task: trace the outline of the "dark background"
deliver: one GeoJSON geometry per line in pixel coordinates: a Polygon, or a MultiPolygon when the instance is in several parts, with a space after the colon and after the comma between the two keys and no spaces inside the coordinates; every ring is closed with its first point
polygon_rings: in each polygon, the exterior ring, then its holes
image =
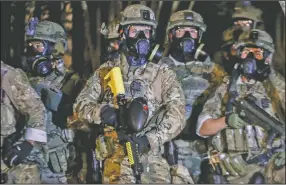
{"type": "MultiPolygon", "coordinates": [[[[19,2],[1,2],[1,60],[13,66],[17,66],[19,62],[18,56],[24,51],[25,16],[27,13],[25,6],[27,2],[19,2]],[[13,48],[14,53],[11,53],[11,48],[13,48]]],[[[207,44],[209,49],[210,54],[212,54],[219,49],[222,43],[222,32],[231,25],[231,16],[235,1],[196,1],[194,5],[193,10],[201,14],[207,26],[207,30],[203,36],[203,42],[207,44]]],[[[93,56],[85,58],[84,54],[87,43],[85,38],[84,19],[80,1],[71,1],[73,19],[72,20],[73,28],[67,31],[72,38],[72,53],[66,53],[72,57],[72,65],[74,69],[82,74],[86,71],[85,67],[91,69],[88,64],[93,56]]],[[[100,24],[108,21],[108,17],[111,9],[111,5],[110,1],[87,1],[90,23],[90,34],[92,39],[92,43],[95,50],[97,46],[103,47],[103,35],[100,40],[96,35],[99,28],[96,27],[96,23],[97,7],[100,7],[101,13],[100,24]]],[[[263,17],[265,24],[266,31],[276,40],[277,24],[276,26],[277,16],[282,14],[282,10],[278,2],[279,1],[252,1],[252,4],[263,11],[263,17]]],[[[62,2],[58,1],[38,1],[35,5],[34,15],[40,18],[44,11],[48,10],[50,16],[46,19],[61,24],[63,23],[62,16],[63,18],[62,2]]],[[[157,30],[157,43],[164,44],[166,26],[170,16],[173,1],[164,1],[158,19],[159,24],[157,30]]],[[[190,1],[181,1],[177,9],[178,10],[188,9],[190,1]]],[[[129,3],[132,4],[140,3],[140,1],[134,1],[130,2],[126,1],[122,1],[122,11],[129,3]]],[[[278,28],[285,36],[285,23],[282,27],[278,28]]],[[[151,7],[151,1],[147,1],[146,5],[151,7]]],[[[158,10],[158,8],[154,8],[155,14],[158,10]]],[[[285,49],[285,42],[283,38],[284,48],[285,49]]],[[[117,7],[112,7],[118,10],[115,11],[119,11],[117,7]]],[[[285,22],[285,17],[281,19],[285,22]]],[[[97,56],[98,61],[101,56],[97,56]]],[[[284,52],[284,61],[285,59],[285,51],[284,52]]],[[[102,55],[101,53],[96,55],[102,55]]]]}

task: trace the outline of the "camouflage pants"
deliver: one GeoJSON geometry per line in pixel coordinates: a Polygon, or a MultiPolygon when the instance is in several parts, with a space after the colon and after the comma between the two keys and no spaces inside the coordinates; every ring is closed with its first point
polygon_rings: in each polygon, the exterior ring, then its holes
{"type": "MultiPolygon", "coordinates": [[[[180,184],[193,183],[192,179],[189,174],[188,170],[182,166],[178,165],[170,167],[166,160],[160,156],[158,155],[150,154],[149,152],[149,155],[145,154],[146,155],[141,156],[140,160],[143,166],[144,171],[141,175],[141,183],[144,184],[148,184],[157,183],[162,184],[166,183],[171,184],[169,183],[180,184]]],[[[131,168],[127,157],[124,157],[124,158],[120,165],[120,172],[119,176],[115,177],[103,177],[103,183],[110,183],[109,179],[118,179],[118,181],[112,181],[121,184],[132,184],[136,183],[136,180],[133,174],[133,170],[131,168]]]]}
{"type": "Polygon", "coordinates": [[[181,165],[175,165],[171,167],[171,172],[172,184],[194,184],[193,180],[189,173],[188,169],[181,165]]]}
{"type": "MultiPolygon", "coordinates": [[[[11,169],[3,171],[6,172],[8,178],[7,180],[7,184],[39,184],[41,183],[40,176],[40,170],[38,165],[36,164],[31,164],[20,164],[11,168],[11,169]]],[[[6,166],[5,164],[1,162],[1,173],[3,172],[2,169],[5,168],[6,168],[6,166]]]]}
{"type": "MultiPolygon", "coordinates": [[[[164,160],[161,156],[151,155],[143,155],[141,158],[141,162],[143,166],[144,171],[141,176],[141,178],[142,184],[155,183],[161,183],[159,184],[167,183],[171,183],[171,180],[170,167],[165,159],[164,160]]],[[[128,159],[129,158],[125,157],[121,164],[121,171],[119,183],[122,184],[136,183],[136,180],[133,174],[133,172],[129,165],[128,159]]]]}

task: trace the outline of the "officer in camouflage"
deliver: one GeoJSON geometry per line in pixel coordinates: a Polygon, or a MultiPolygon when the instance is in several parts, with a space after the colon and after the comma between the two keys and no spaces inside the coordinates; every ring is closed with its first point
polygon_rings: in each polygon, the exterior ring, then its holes
{"type": "Polygon", "coordinates": [[[40,152],[43,144],[47,143],[46,122],[46,110],[40,98],[31,86],[25,73],[20,69],[16,69],[6,64],[1,61],[1,183],[32,184],[41,183],[40,178],[40,170],[38,164],[43,163],[40,152]],[[34,154],[37,158],[33,158],[34,154]]]}
{"type": "Polygon", "coordinates": [[[80,83],[79,76],[74,71],[70,71],[65,68],[62,57],[67,47],[65,30],[61,26],[56,23],[48,21],[38,21],[37,18],[32,18],[29,23],[26,29],[26,40],[27,46],[25,55],[23,58],[22,64],[29,76],[29,80],[32,86],[40,96],[47,110],[47,130],[48,138],[45,155],[48,160],[46,164],[41,166],[41,177],[42,183],[67,183],[67,171],[74,158],[74,148],[72,144],[73,140],[73,132],[71,129],[67,129],[66,122],[67,116],[72,115],[72,105],[77,95],[76,92],[79,88],[78,86],[80,83]]]}
{"type": "MultiPolygon", "coordinates": [[[[165,159],[160,156],[160,150],[164,143],[171,140],[179,134],[185,125],[185,112],[184,105],[185,99],[179,83],[177,82],[175,73],[168,69],[166,65],[159,65],[148,61],[146,56],[150,51],[150,47],[157,25],[154,13],[151,9],[143,5],[138,4],[127,6],[124,10],[119,32],[123,43],[120,50],[120,55],[116,58],[106,62],[97,69],[93,76],[88,81],[85,87],[78,97],[74,106],[74,111],[77,115],[79,122],[91,124],[109,123],[113,123],[116,117],[114,107],[109,98],[101,98],[103,94],[103,78],[110,69],[117,66],[121,68],[126,93],[125,97],[129,100],[142,97],[147,101],[148,109],[148,117],[143,130],[136,134],[132,139],[138,147],[140,155],[140,160],[144,167],[144,171],[141,176],[141,183],[171,183],[170,167],[165,159]],[[158,110],[164,112],[164,116],[161,120],[151,121],[158,110]]],[[[128,159],[126,155],[121,153],[116,157],[105,158],[103,177],[103,183],[135,183],[135,177],[129,165],[128,159]]],[[[190,181],[190,179],[182,177],[182,180],[190,181]]],[[[120,149],[120,144],[113,145],[120,149]]],[[[79,126],[81,129],[85,126],[79,126]]]]}
{"type": "MultiPolygon", "coordinates": [[[[209,148],[210,152],[217,151],[220,159],[219,165],[223,172],[218,174],[225,176],[230,183],[253,183],[258,181],[262,181],[265,165],[271,156],[265,156],[267,134],[261,127],[247,123],[241,118],[244,116],[230,110],[226,111],[227,102],[231,95],[227,94],[228,88],[233,92],[237,93],[237,98],[242,98],[248,95],[252,95],[256,105],[260,107],[272,116],[284,124],[285,112],[285,82],[279,74],[272,70],[271,62],[274,51],[274,46],[273,41],[269,34],[261,30],[254,29],[241,34],[235,47],[240,61],[239,65],[236,65],[234,71],[237,71],[237,77],[234,75],[219,87],[212,98],[207,101],[198,119],[197,134],[202,137],[210,137],[210,143],[209,148]],[[253,175],[257,177],[254,181],[253,175]]],[[[276,179],[276,182],[281,180],[281,168],[285,170],[285,152],[284,158],[273,156],[266,169],[266,178],[269,183],[274,182],[273,179],[276,179]]],[[[271,145],[266,147],[270,149],[278,148],[277,152],[285,150],[285,138],[277,137],[271,145]]],[[[217,174],[210,175],[215,179],[217,174]]]]}
{"type": "Polygon", "coordinates": [[[257,29],[264,30],[264,27],[262,17],[262,11],[259,9],[252,6],[250,1],[240,1],[235,4],[234,13],[233,11],[232,17],[232,21],[233,25],[229,28],[223,32],[222,38],[224,43],[221,47],[221,50],[217,51],[214,55],[213,58],[215,63],[219,64],[224,67],[225,71],[231,74],[231,72],[235,64],[238,59],[236,56],[235,50],[232,49],[233,44],[237,41],[240,35],[243,31],[245,31],[256,28],[257,29]]]}
{"type": "MultiPolygon", "coordinates": [[[[203,49],[204,45],[201,41],[203,33],[206,31],[206,26],[201,15],[191,10],[182,10],[171,15],[167,28],[168,39],[170,46],[170,53],[168,58],[163,58],[161,62],[168,65],[176,74],[178,80],[181,84],[186,100],[185,102],[186,118],[188,124],[185,130],[181,133],[182,138],[189,141],[176,140],[176,142],[180,150],[184,149],[182,145],[189,145],[192,151],[187,158],[183,161],[183,165],[189,169],[196,183],[198,182],[200,171],[200,156],[199,152],[204,152],[194,146],[199,146],[195,143],[200,143],[200,147],[205,144],[202,140],[198,140],[194,131],[196,126],[198,116],[204,103],[210,95],[222,82],[223,78],[227,75],[219,65],[212,63],[207,53],[203,49]]],[[[181,153],[185,153],[183,150],[181,153]]],[[[187,148],[186,150],[191,150],[187,148]]]]}

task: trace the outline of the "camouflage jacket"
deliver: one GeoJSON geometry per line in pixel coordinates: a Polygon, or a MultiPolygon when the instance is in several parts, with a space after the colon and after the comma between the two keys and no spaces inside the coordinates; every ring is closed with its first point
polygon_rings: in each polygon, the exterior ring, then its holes
{"type": "Polygon", "coordinates": [[[177,61],[170,55],[168,58],[164,58],[160,61],[168,65],[170,69],[171,69],[176,73],[178,81],[181,83],[184,93],[186,101],[186,120],[190,117],[192,111],[192,107],[199,105],[203,105],[212,92],[214,92],[217,87],[222,83],[223,79],[227,75],[222,68],[218,65],[211,62],[210,58],[207,58],[204,62],[198,61],[191,61],[186,63],[182,63],[177,61]]]}
{"type": "Polygon", "coordinates": [[[102,80],[107,73],[112,67],[119,66],[121,69],[127,98],[145,97],[148,102],[149,112],[147,124],[142,132],[138,133],[138,136],[145,134],[147,137],[153,150],[157,148],[167,141],[169,141],[179,134],[185,126],[185,112],[184,105],[185,101],[183,92],[177,80],[174,72],[168,69],[166,65],[158,65],[150,62],[132,71],[125,57],[122,53],[119,58],[109,61],[100,66],[100,68],[96,70],[94,74],[87,82],[84,88],[77,98],[76,102],[74,105],[74,112],[77,112],[79,120],[85,120],[89,123],[100,124],[100,111],[103,106],[107,104],[113,104],[105,100],[99,103],[99,98],[103,95],[102,80]],[[164,112],[164,117],[160,120],[151,121],[156,112],[164,112]]]}
{"type": "Polygon", "coordinates": [[[26,130],[25,139],[27,140],[31,140],[43,143],[47,143],[46,124],[46,110],[40,98],[31,86],[30,87],[29,81],[25,73],[20,69],[16,69],[6,64],[1,61],[1,147],[3,139],[4,138],[16,132],[16,124],[21,124],[20,127],[26,130]],[[21,121],[19,115],[24,116],[21,121]]]}
{"type": "MultiPolygon", "coordinates": [[[[255,82],[252,84],[246,84],[241,81],[241,77],[238,78],[236,85],[237,92],[239,93],[239,98],[245,97],[247,95],[252,94],[256,99],[256,105],[262,108],[269,114],[277,118],[277,119],[285,117],[285,81],[277,73],[273,72],[268,79],[263,82],[255,82]]],[[[225,107],[228,99],[227,94],[227,90],[229,82],[227,79],[216,91],[213,97],[207,101],[204,106],[203,110],[198,119],[197,132],[199,136],[199,131],[204,121],[210,118],[215,119],[225,116],[225,107]]],[[[265,135],[262,130],[261,134],[261,138],[256,139],[263,141],[265,135]]],[[[255,126],[256,131],[262,128],[255,126]]],[[[233,140],[235,134],[231,136],[233,140]]],[[[232,140],[227,140],[228,143],[232,140]]],[[[257,141],[259,146],[260,141],[257,141]]]]}

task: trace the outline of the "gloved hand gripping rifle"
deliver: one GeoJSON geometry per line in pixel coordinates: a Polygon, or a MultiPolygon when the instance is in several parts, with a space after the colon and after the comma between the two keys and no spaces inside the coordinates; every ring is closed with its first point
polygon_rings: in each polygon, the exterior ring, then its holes
{"type": "Polygon", "coordinates": [[[251,95],[249,95],[243,98],[237,99],[238,93],[236,90],[236,82],[240,74],[238,68],[239,65],[237,64],[232,72],[232,75],[230,80],[230,84],[228,89],[229,97],[226,107],[226,115],[230,115],[234,110],[239,115],[241,119],[250,124],[256,125],[261,127],[268,132],[268,137],[266,142],[268,150],[260,155],[245,162],[249,163],[256,163],[258,162],[263,163],[268,161],[268,160],[273,154],[277,148],[271,148],[275,138],[279,135],[285,139],[285,122],[282,123],[255,104],[254,99],[256,98],[251,95]]]}

